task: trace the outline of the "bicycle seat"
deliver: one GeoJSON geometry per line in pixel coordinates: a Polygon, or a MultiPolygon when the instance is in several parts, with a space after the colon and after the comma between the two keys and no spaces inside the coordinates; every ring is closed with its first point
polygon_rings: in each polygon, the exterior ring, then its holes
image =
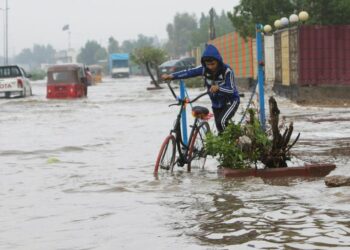
{"type": "Polygon", "coordinates": [[[196,118],[198,118],[202,119],[209,115],[209,110],[205,107],[201,106],[196,106],[192,108],[192,115],[196,118]]]}

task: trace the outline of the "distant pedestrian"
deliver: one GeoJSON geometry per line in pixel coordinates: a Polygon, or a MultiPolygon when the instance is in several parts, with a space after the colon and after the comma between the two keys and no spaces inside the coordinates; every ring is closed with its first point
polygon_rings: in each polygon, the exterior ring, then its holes
{"type": "Polygon", "coordinates": [[[87,67],[84,69],[86,77],[85,78],[84,86],[85,96],[87,96],[88,90],[88,86],[91,86],[92,84],[92,75],[89,68],[87,67]]]}

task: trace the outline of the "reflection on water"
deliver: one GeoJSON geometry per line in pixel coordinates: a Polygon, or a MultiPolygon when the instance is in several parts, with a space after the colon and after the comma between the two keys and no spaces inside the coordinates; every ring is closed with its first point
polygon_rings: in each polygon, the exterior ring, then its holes
{"type": "Polygon", "coordinates": [[[333,209],[326,209],[304,202],[298,198],[283,191],[271,196],[271,190],[257,190],[249,185],[260,185],[254,180],[248,180],[248,183],[238,182],[231,183],[225,182],[221,183],[221,190],[216,193],[198,194],[198,192],[179,197],[175,201],[164,204],[172,211],[172,219],[170,225],[174,231],[179,231],[179,235],[184,235],[198,239],[198,244],[205,246],[219,246],[225,249],[229,246],[236,250],[239,245],[243,249],[339,249],[346,249],[350,247],[350,212],[333,209]]]}
{"type": "MultiPolygon", "coordinates": [[[[156,155],[164,137],[168,134],[178,110],[167,106],[173,99],[167,89],[146,92],[149,80],[145,78],[130,78],[107,82],[90,88],[88,98],[77,100],[46,100],[44,83],[33,83],[34,97],[23,99],[0,99],[0,224],[0,249],[350,249],[350,194],[347,187],[332,189],[325,187],[323,178],[264,180],[258,178],[224,179],[217,175],[217,162],[210,158],[205,169],[194,169],[191,174],[179,168],[172,174],[160,174],[156,179],[152,174],[156,155]]],[[[294,120],[295,131],[301,132],[301,139],[294,151],[296,155],[306,161],[325,161],[337,164],[336,174],[347,174],[349,163],[349,111],[344,108],[335,109],[297,106],[284,99],[278,99],[280,108],[287,121],[294,120]]],[[[202,98],[201,105],[210,106],[209,99],[202,98]]],[[[189,90],[191,96],[198,94],[202,90],[189,90]]],[[[242,108],[246,106],[247,98],[243,98],[242,108]]]]}

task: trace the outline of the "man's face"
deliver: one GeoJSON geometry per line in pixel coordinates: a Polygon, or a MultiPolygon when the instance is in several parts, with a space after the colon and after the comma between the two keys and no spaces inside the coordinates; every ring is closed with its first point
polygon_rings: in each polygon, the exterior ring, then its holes
{"type": "Polygon", "coordinates": [[[207,69],[208,67],[209,71],[214,72],[216,72],[218,68],[218,61],[214,60],[210,61],[205,61],[205,65],[207,69]]]}

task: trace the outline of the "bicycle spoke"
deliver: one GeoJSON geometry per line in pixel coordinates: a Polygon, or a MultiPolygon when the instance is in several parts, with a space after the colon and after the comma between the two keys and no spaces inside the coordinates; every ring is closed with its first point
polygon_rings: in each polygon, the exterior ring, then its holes
{"type": "Polygon", "coordinates": [[[189,160],[188,168],[189,172],[192,166],[197,167],[204,167],[205,162],[207,156],[205,150],[205,140],[207,133],[211,131],[210,130],[208,123],[204,122],[196,129],[196,130],[192,139],[191,146],[189,154],[190,159],[189,160]]]}

